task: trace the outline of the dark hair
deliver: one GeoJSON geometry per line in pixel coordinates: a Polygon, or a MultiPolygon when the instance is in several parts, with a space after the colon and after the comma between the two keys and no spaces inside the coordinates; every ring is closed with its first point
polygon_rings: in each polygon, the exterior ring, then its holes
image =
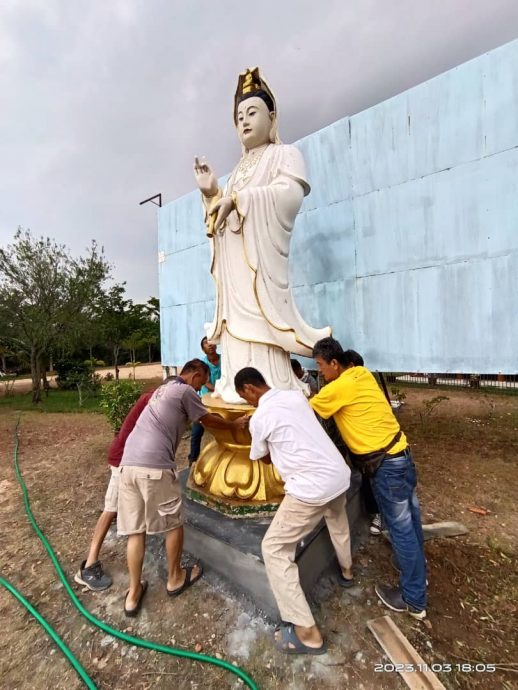
{"type": "Polygon", "coordinates": [[[298,360],[293,358],[289,360],[290,361],[292,369],[295,372],[297,372],[302,370],[302,366],[298,360]]]}
{"type": "Polygon", "coordinates": [[[207,336],[204,336],[201,341],[200,344],[201,349],[203,350],[204,343],[209,340],[208,339],[207,336]]]}
{"type": "Polygon", "coordinates": [[[355,366],[364,366],[364,360],[362,356],[357,352],[351,349],[347,349],[343,354],[344,364],[352,364],[355,366]]]}
{"type": "Polygon", "coordinates": [[[252,367],[246,367],[237,372],[234,379],[234,385],[237,390],[243,390],[245,385],[250,384],[259,387],[263,387],[267,386],[266,382],[262,374],[256,369],[252,367]]]}
{"type": "Polygon", "coordinates": [[[262,90],[256,90],[258,91],[253,91],[249,93],[244,94],[240,99],[239,97],[238,105],[245,100],[252,97],[258,97],[264,101],[270,113],[275,112],[275,107],[273,102],[269,94],[262,90]]]}
{"type": "Polygon", "coordinates": [[[340,364],[344,365],[343,358],[344,352],[342,347],[338,341],[331,337],[327,337],[316,342],[313,349],[313,357],[321,357],[325,362],[330,363],[333,359],[337,360],[340,364]]]}
{"type": "Polygon", "coordinates": [[[185,363],[181,371],[181,375],[186,374],[193,372],[197,372],[209,376],[210,374],[210,370],[207,364],[201,360],[196,358],[185,363]]]}
{"type": "Polygon", "coordinates": [[[340,343],[332,337],[321,339],[321,340],[314,344],[313,353],[313,357],[321,357],[325,362],[329,363],[335,358],[341,366],[346,367],[351,364],[355,366],[363,366],[364,362],[363,357],[355,351],[350,349],[344,351],[340,343]]]}

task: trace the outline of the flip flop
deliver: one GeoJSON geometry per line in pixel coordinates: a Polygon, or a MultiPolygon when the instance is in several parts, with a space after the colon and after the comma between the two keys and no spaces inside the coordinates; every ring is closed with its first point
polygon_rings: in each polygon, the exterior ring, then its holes
{"type": "MultiPolygon", "coordinates": [[[[126,608],[126,605],[124,605],[124,612],[127,617],[136,617],[140,610],[144,596],[147,590],[148,586],[148,581],[141,581],[141,587],[142,587],[140,596],[136,607],[129,609],[126,608]]],[[[129,589],[125,596],[125,603],[128,593],[129,595],[129,589]]]]}
{"type": "Polygon", "coordinates": [[[290,623],[284,623],[276,628],[275,632],[281,631],[281,638],[279,639],[274,638],[274,644],[277,650],[289,655],[301,654],[314,655],[321,655],[327,653],[327,644],[324,642],[321,647],[317,648],[310,647],[301,642],[301,641],[296,634],[294,625],[290,623]]]}
{"type": "Polygon", "coordinates": [[[337,580],[339,585],[344,588],[349,588],[355,585],[356,583],[353,576],[353,578],[345,578],[340,568],[338,570],[337,580]]]}
{"type": "Polygon", "coordinates": [[[200,570],[198,574],[193,578],[191,577],[194,566],[187,567],[185,568],[186,572],[185,580],[182,586],[174,590],[169,590],[166,586],[166,589],[168,596],[175,597],[180,595],[203,576],[203,569],[200,564],[200,570]]]}

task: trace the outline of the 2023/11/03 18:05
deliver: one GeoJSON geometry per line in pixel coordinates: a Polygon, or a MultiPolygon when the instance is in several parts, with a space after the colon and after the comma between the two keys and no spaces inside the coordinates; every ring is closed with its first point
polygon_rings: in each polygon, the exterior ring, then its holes
{"type": "Polygon", "coordinates": [[[374,665],[374,672],[395,672],[399,673],[420,672],[447,673],[455,672],[468,673],[480,673],[485,672],[492,673],[496,671],[496,664],[472,663],[466,662],[464,663],[434,663],[430,664],[388,663],[378,663],[374,665]]]}

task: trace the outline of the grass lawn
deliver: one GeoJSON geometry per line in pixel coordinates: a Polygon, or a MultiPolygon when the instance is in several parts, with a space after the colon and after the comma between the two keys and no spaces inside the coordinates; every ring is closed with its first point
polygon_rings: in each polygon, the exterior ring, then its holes
{"type": "Polygon", "coordinates": [[[41,402],[36,405],[32,403],[31,392],[19,393],[12,395],[0,397],[0,411],[36,411],[56,413],[73,412],[93,412],[100,411],[99,404],[100,396],[87,395],[83,395],[82,407],[79,404],[79,397],[77,391],[67,391],[56,389],[51,389],[47,397],[43,392],[41,402]]]}

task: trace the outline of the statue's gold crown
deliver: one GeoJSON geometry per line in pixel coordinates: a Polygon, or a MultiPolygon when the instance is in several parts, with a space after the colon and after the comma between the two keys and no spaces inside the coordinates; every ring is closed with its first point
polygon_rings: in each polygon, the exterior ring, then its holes
{"type": "Polygon", "coordinates": [[[248,69],[239,75],[237,87],[234,100],[234,122],[237,123],[237,111],[238,105],[243,96],[259,91],[265,92],[270,98],[273,104],[275,111],[276,109],[276,103],[272,92],[267,83],[260,73],[259,66],[252,69],[248,69]]]}
{"type": "Polygon", "coordinates": [[[242,95],[247,94],[261,89],[260,79],[259,77],[258,68],[255,68],[256,75],[249,69],[246,70],[242,86],[242,95]]]}

